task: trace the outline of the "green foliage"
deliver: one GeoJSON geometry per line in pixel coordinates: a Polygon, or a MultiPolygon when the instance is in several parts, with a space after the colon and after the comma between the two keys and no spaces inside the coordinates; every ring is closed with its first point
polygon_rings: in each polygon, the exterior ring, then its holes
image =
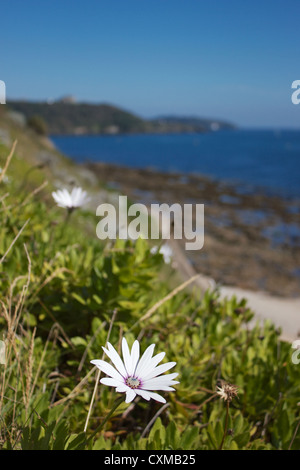
{"type": "MultiPolygon", "coordinates": [[[[3,449],[65,450],[78,449],[130,449],[135,450],[152,449],[218,449],[223,438],[226,418],[226,405],[215,392],[220,379],[238,385],[239,393],[229,405],[228,432],[224,439],[224,449],[297,449],[300,445],[300,433],[296,433],[299,420],[299,367],[291,362],[291,346],[280,340],[278,332],[269,322],[249,328],[253,315],[244,301],[232,298],[221,301],[217,292],[206,292],[204,296],[196,290],[179,292],[142,320],[145,313],[171,291],[170,277],[173,273],[165,266],[161,254],[152,255],[147,240],[130,241],[118,240],[114,243],[103,244],[86,227],[97,227],[94,214],[77,210],[67,222],[63,209],[56,208],[47,194],[29,197],[18,190],[19,185],[13,182],[9,187],[9,196],[2,200],[0,216],[0,293],[0,339],[7,343],[7,363],[0,366],[0,442],[3,449]],[[87,440],[110,410],[118,394],[108,387],[99,385],[87,432],[83,432],[94,385],[94,376],[90,360],[100,357],[110,329],[110,343],[118,347],[123,334],[131,344],[138,335],[143,349],[155,342],[156,352],[165,351],[167,361],[175,361],[180,383],[175,391],[166,395],[168,405],[162,412],[157,402],[135,401],[132,411],[126,414],[127,406],[124,402],[93,440],[87,440]],[[157,420],[148,428],[148,424],[157,413],[157,420]]],[[[0,199],[8,188],[0,185],[0,199]]]]}
{"type": "Polygon", "coordinates": [[[32,115],[27,121],[27,125],[37,133],[37,134],[42,135],[46,135],[47,133],[47,125],[43,118],[37,115],[32,115]]]}
{"type": "Polygon", "coordinates": [[[181,118],[169,117],[151,120],[145,120],[129,112],[112,105],[103,104],[74,103],[63,100],[51,104],[44,102],[10,101],[8,105],[11,109],[21,113],[29,120],[38,115],[46,124],[51,135],[60,134],[64,135],[77,133],[96,134],[125,133],[133,133],[156,132],[160,133],[183,132],[207,132],[211,131],[211,124],[217,122],[222,129],[234,128],[233,124],[223,121],[218,121],[200,118],[181,118]]]}
{"type": "Polygon", "coordinates": [[[22,102],[14,101],[7,104],[13,110],[20,112],[29,120],[38,115],[47,125],[50,134],[71,134],[75,133],[79,130],[90,134],[109,133],[115,129],[119,132],[125,133],[130,132],[143,132],[146,128],[146,122],[142,119],[128,112],[114,106],[105,104],[95,105],[84,103],[77,104],[62,102],[55,102],[50,105],[47,103],[22,102]]]}

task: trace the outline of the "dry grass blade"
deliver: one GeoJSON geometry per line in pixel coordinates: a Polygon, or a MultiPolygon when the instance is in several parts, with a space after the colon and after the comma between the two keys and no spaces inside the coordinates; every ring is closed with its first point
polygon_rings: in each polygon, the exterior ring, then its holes
{"type": "Polygon", "coordinates": [[[23,231],[30,219],[27,219],[27,220],[22,227],[10,245],[7,250],[4,254],[0,260],[0,264],[2,263],[11,249],[12,247],[15,243],[23,231]]]}
{"type": "Polygon", "coordinates": [[[32,294],[30,298],[31,301],[36,298],[37,294],[50,282],[56,277],[60,274],[65,273],[73,274],[72,273],[72,271],[66,268],[62,267],[63,268],[57,268],[51,275],[46,278],[43,282],[32,294]]]}
{"type": "Polygon", "coordinates": [[[7,198],[9,195],[9,193],[6,193],[0,197],[0,203],[2,203],[6,197],[7,198]]]}
{"type": "MultiPolygon", "coordinates": [[[[84,386],[88,381],[88,380],[93,373],[98,369],[95,365],[86,375],[74,388],[67,396],[53,403],[51,406],[54,407],[66,402],[74,398],[81,393],[82,390],[84,386]]],[[[107,341],[109,341],[109,338],[113,322],[114,317],[112,317],[107,337],[107,341]]],[[[63,415],[66,408],[65,408],[61,415],[62,416],[63,415]]],[[[104,358],[104,353],[103,356],[104,358]]]]}
{"type": "MultiPolygon", "coordinates": [[[[95,380],[95,384],[92,397],[91,400],[89,409],[84,428],[84,432],[86,432],[90,416],[93,406],[100,378],[101,372],[98,368],[97,375],[95,380]]],[[[107,336],[107,343],[109,340],[112,328],[117,312],[117,310],[115,309],[110,323],[109,330],[107,336]]],[[[104,354],[103,352],[102,359],[104,358],[104,354]]]]}
{"type": "Polygon", "coordinates": [[[22,207],[27,204],[31,197],[32,197],[38,193],[45,187],[48,185],[48,181],[44,181],[41,185],[33,190],[25,199],[18,207],[22,207]]]}
{"type": "Polygon", "coordinates": [[[299,419],[296,427],[291,441],[289,445],[288,450],[291,450],[293,444],[298,432],[300,425],[300,419],[299,419]]]}
{"type": "Polygon", "coordinates": [[[15,149],[17,144],[17,140],[13,142],[12,148],[7,158],[3,170],[2,168],[2,172],[0,174],[0,184],[5,176],[7,170],[9,166],[11,160],[14,154],[15,149]]]}
{"type": "Polygon", "coordinates": [[[25,399],[25,407],[26,415],[27,417],[30,401],[30,392],[33,374],[33,365],[34,341],[36,332],[36,328],[34,328],[31,338],[30,342],[29,347],[27,362],[25,367],[26,375],[25,399]]]}
{"type": "MultiPolygon", "coordinates": [[[[15,423],[18,387],[20,385],[26,415],[29,407],[30,385],[32,378],[33,354],[35,331],[33,332],[29,346],[26,365],[22,362],[27,352],[23,350],[26,342],[22,336],[24,333],[23,326],[19,323],[24,303],[30,280],[31,270],[31,262],[25,243],[24,248],[28,261],[28,273],[26,277],[26,281],[17,300],[13,300],[13,290],[18,280],[22,279],[26,276],[20,276],[13,281],[10,287],[10,292],[8,296],[2,300],[0,298],[0,305],[2,308],[1,315],[6,322],[7,331],[5,340],[6,346],[6,359],[2,376],[2,380],[0,398],[0,414],[3,409],[3,403],[5,395],[5,390],[11,389],[16,393],[13,402],[13,407],[11,425],[11,429],[16,430],[15,423]],[[14,376],[17,385],[12,388],[9,382],[14,376]],[[21,334],[17,336],[17,330],[19,326],[21,334]],[[15,308],[12,307],[15,302],[15,308]]],[[[21,231],[17,234],[20,236],[21,231]]]]}
{"type": "Polygon", "coordinates": [[[171,404],[167,403],[160,408],[147,425],[143,431],[141,435],[140,439],[144,438],[156,420],[162,413],[165,409],[169,407],[170,405],[171,404]]]}
{"type": "Polygon", "coordinates": [[[192,277],[177,287],[166,296],[151,307],[146,314],[139,319],[129,330],[130,331],[135,327],[141,322],[151,317],[153,313],[157,311],[159,307],[172,298],[178,293],[184,289],[190,284],[196,280],[200,275],[201,274],[196,274],[196,275],[192,277]]]}

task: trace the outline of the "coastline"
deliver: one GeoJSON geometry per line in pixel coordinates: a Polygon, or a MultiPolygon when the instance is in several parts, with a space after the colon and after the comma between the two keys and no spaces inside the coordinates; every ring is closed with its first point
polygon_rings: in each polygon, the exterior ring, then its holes
{"type": "MultiPolygon", "coordinates": [[[[204,204],[205,212],[205,240],[203,249],[198,251],[186,251],[185,255],[194,270],[222,285],[234,286],[251,291],[263,291],[270,295],[294,298],[300,296],[300,273],[298,272],[300,264],[300,201],[267,195],[261,191],[254,194],[240,194],[235,186],[200,175],[185,175],[178,173],[167,174],[151,169],[137,169],[99,162],[82,164],[82,166],[89,169],[102,182],[126,195],[134,202],[140,202],[148,206],[153,202],[172,204],[177,203],[204,204]]],[[[180,245],[183,250],[184,239],[180,245]]]]}
{"type": "Polygon", "coordinates": [[[299,275],[297,271],[293,274],[300,264],[299,239],[295,240],[295,246],[289,246],[287,240],[283,243],[272,246],[272,239],[261,235],[256,225],[248,224],[236,215],[245,212],[249,215],[249,211],[271,211],[273,217],[265,219],[260,217],[259,229],[265,229],[277,220],[287,224],[295,223],[300,228],[300,200],[287,200],[262,193],[244,195],[241,202],[243,209],[233,198],[237,197],[234,186],[212,180],[201,175],[188,177],[179,173],[165,174],[149,169],[135,169],[97,162],[82,165],[96,176],[99,180],[128,197],[132,202],[141,202],[149,207],[152,202],[164,202],[171,204],[176,202],[203,203],[208,206],[205,210],[205,239],[203,249],[198,252],[189,252],[184,249],[185,240],[168,240],[173,253],[174,267],[184,281],[198,275],[194,283],[202,292],[217,287],[222,299],[234,296],[238,299],[246,299],[248,306],[256,313],[252,323],[268,321],[272,321],[276,327],[281,329],[281,339],[291,342],[300,337],[300,326],[299,322],[300,302],[299,275]],[[233,224],[221,225],[221,221],[225,211],[233,224]],[[297,206],[297,211],[290,211],[290,204],[297,206]]]}

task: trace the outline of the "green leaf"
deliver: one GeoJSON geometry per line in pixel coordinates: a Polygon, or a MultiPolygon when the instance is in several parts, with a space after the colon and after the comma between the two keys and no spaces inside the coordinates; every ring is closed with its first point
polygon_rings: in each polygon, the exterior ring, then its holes
{"type": "Polygon", "coordinates": [[[87,433],[83,432],[79,434],[75,434],[70,436],[66,445],[66,450],[82,450],[85,448],[86,442],[86,434],[87,433]]]}

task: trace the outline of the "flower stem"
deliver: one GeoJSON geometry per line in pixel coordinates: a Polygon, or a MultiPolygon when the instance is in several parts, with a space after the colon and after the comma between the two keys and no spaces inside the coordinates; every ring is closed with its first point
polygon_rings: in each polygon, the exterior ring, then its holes
{"type": "Polygon", "coordinates": [[[73,213],[74,209],[73,206],[72,208],[68,208],[66,214],[65,219],[64,223],[65,222],[66,225],[68,223],[72,213],[73,213]]]}
{"type": "Polygon", "coordinates": [[[105,418],[102,422],[96,429],[93,433],[87,440],[87,442],[88,442],[93,439],[98,432],[102,429],[114,412],[123,401],[124,403],[124,397],[122,396],[117,400],[116,400],[113,406],[105,418]]]}
{"type": "Polygon", "coordinates": [[[224,432],[221,443],[219,447],[219,450],[222,450],[226,435],[227,435],[228,424],[229,412],[229,401],[227,401],[226,404],[226,412],[225,425],[224,432]]]}

